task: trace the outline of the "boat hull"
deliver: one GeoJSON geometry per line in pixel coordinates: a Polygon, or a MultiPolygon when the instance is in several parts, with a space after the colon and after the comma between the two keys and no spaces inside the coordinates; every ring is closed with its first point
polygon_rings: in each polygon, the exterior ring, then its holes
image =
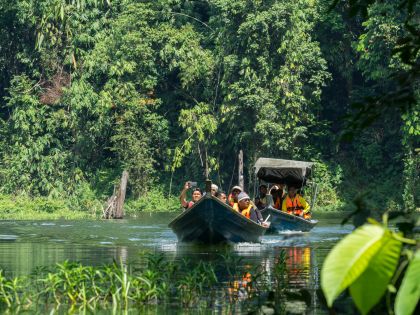
{"type": "Polygon", "coordinates": [[[271,207],[267,207],[261,211],[261,212],[265,220],[270,214],[269,222],[271,220],[270,232],[277,231],[299,231],[306,232],[311,230],[318,222],[317,220],[307,220],[301,217],[289,214],[271,207]]]}
{"type": "Polygon", "coordinates": [[[209,244],[214,244],[226,242],[260,242],[261,238],[268,229],[248,219],[227,205],[222,203],[219,199],[211,196],[205,196],[191,208],[186,210],[169,223],[169,227],[173,230],[180,242],[195,242],[209,244]]]}

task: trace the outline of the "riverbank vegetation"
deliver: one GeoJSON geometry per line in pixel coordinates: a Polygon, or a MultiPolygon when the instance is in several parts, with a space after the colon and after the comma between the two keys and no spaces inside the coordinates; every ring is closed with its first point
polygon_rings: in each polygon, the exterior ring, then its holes
{"type": "Polygon", "coordinates": [[[1,218],[47,213],[60,217],[65,208],[81,218],[99,212],[124,169],[130,173],[127,209],[131,212],[174,209],[175,199],[185,180],[204,180],[203,168],[208,165],[211,179],[225,190],[237,182],[237,152],[242,148],[245,156],[246,190],[253,191],[252,165],[259,156],[317,161],[315,175],[320,185],[318,204],[319,209],[337,209],[350,202],[361,193],[372,209],[414,209],[419,203],[418,162],[419,121],[418,98],[418,48],[411,38],[416,36],[410,19],[417,7],[407,10],[409,1],[370,1],[363,12],[350,16],[347,1],[338,2],[330,11],[332,0],[268,1],[240,0],[185,1],[175,0],[133,1],[129,0],[0,1],[0,168],[1,218]]]}
{"type": "MultiPolygon", "coordinates": [[[[77,310],[98,311],[105,308],[122,311],[127,309],[158,305],[163,310],[179,305],[180,309],[199,310],[208,310],[214,308],[236,310],[244,312],[255,312],[262,308],[278,314],[285,312],[285,298],[288,292],[292,294],[287,284],[287,275],[285,266],[286,258],[285,252],[281,252],[276,262],[269,270],[260,266],[253,266],[248,263],[243,267],[244,263],[241,258],[236,258],[228,255],[224,256],[220,265],[203,262],[193,263],[187,260],[171,262],[159,254],[144,254],[140,262],[128,265],[120,263],[94,267],[66,261],[51,268],[37,268],[30,276],[9,277],[0,269],[0,310],[18,311],[77,310]]],[[[292,300],[305,302],[304,294],[295,294],[292,300]]]]}

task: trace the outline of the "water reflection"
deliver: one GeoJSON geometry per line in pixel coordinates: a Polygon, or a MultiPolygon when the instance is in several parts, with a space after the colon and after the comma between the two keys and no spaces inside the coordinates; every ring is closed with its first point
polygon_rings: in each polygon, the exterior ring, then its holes
{"type": "Polygon", "coordinates": [[[202,262],[210,263],[215,269],[218,280],[227,286],[230,298],[236,301],[245,298],[258,281],[263,282],[260,276],[262,272],[268,277],[267,284],[272,285],[276,276],[273,272],[274,265],[281,260],[284,254],[285,279],[287,286],[293,290],[294,296],[288,297],[289,307],[305,311],[309,302],[312,310],[316,310],[317,302],[315,291],[319,286],[319,270],[326,253],[338,240],[351,231],[351,226],[342,227],[338,224],[339,218],[335,220],[328,217],[309,233],[288,232],[265,236],[260,244],[246,243],[227,245],[210,246],[178,243],[176,237],[166,225],[175,214],[165,214],[151,215],[147,214],[135,220],[99,221],[0,221],[0,269],[4,269],[8,275],[23,275],[31,273],[36,266],[48,266],[68,260],[80,262],[87,265],[100,265],[114,261],[128,263],[141,263],[143,252],[153,252],[162,253],[167,261],[189,261],[179,275],[190,272],[192,265],[202,262]],[[303,303],[302,298],[307,299],[303,303]]]}
{"type": "Polygon", "coordinates": [[[207,261],[217,264],[224,256],[229,255],[241,258],[243,266],[247,264],[260,265],[265,268],[272,266],[281,251],[286,251],[288,276],[290,284],[297,287],[307,286],[313,283],[319,283],[317,273],[319,268],[317,261],[322,261],[326,253],[337,240],[350,231],[351,227],[342,227],[337,224],[338,220],[320,220],[320,224],[309,233],[285,233],[265,236],[261,244],[243,243],[232,245],[210,246],[183,244],[178,243],[176,237],[166,225],[175,214],[167,214],[151,215],[147,214],[136,220],[102,221],[47,221],[43,222],[31,221],[0,221],[0,267],[16,275],[29,274],[35,266],[50,265],[66,260],[77,261],[87,264],[98,265],[114,261],[132,262],[140,259],[139,253],[146,251],[154,251],[164,253],[167,259],[172,260],[188,258],[194,261],[207,261]]]}
{"type": "Polygon", "coordinates": [[[317,266],[312,266],[312,262],[314,261],[312,257],[312,249],[309,247],[292,247],[290,248],[283,248],[286,252],[286,265],[289,282],[290,285],[297,287],[306,287],[309,285],[311,272],[312,270],[317,269],[317,266]]]}

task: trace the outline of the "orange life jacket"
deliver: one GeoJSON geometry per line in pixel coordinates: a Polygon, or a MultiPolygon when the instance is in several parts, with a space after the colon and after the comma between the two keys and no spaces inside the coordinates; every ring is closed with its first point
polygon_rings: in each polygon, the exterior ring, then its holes
{"type": "Polygon", "coordinates": [[[296,194],[293,200],[287,194],[286,201],[287,213],[290,214],[301,215],[303,212],[304,207],[303,206],[300,201],[299,195],[296,194]]]}
{"type": "Polygon", "coordinates": [[[232,193],[230,194],[229,194],[228,198],[228,202],[231,207],[233,207],[233,206],[235,202],[235,201],[233,197],[232,193]]]}
{"type": "Polygon", "coordinates": [[[279,209],[281,209],[282,203],[282,199],[279,197],[277,197],[274,204],[274,208],[279,209]]]}
{"type": "Polygon", "coordinates": [[[253,205],[251,204],[248,206],[249,207],[241,211],[242,215],[243,215],[247,218],[250,219],[251,214],[251,210],[253,207],[253,205]]]}
{"type": "Polygon", "coordinates": [[[232,206],[233,209],[239,212],[240,212],[239,208],[238,203],[235,202],[232,206]]]}

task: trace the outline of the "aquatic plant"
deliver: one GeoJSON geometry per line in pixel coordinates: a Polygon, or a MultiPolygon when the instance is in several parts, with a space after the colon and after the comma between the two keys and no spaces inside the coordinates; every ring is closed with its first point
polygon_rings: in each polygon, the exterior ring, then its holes
{"type": "MultiPolygon", "coordinates": [[[[50,268],[43,267],[35,269],[31,275],[7,278],[0,269],[0,308],[16,309],[18,307],[25,309],[32,309],[42,305],[55,308],[59,307],[87,309],[94,310],[98,308],[126,309],[133,306],[156,305],[170,305],[174,303],[185,308],[210,308],[216,305],[224,305],[237,306],[247,310],[255,310],[261,303],[261,299],[268,296],[268,291],[280,289],[285,283],[280,281],[284,276],[285,268],[274,265],[271,278],[265,269],[258,265],[244,265],[242,259],[229,255],[225,255],[220,266],[215,266],[210,262],[184,260],[175,262],[169,261],[162,254],[150,253],[144,253],[139,262],[128,265],[121,262],[96,267],[74,262],[65,261],[50,268]],[[274,287],[269,286],[271,282],[275,283],[274,287]]],[[[279,259],[279,263],[284,263],[284,257],[279,259]]]]}

